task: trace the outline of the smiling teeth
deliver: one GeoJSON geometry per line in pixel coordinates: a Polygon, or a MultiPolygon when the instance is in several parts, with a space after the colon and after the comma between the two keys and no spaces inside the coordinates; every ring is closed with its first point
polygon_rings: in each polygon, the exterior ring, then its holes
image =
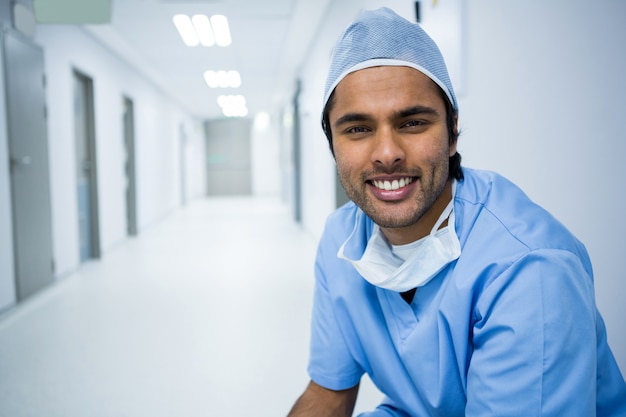
{"type": "Polygon", "coordinates": [[[380,189],[389,191],[392,190],[396,190],[400,188],[404,187],[409,184],[414,180],[408,176],[407,178],[403,178],[399,180],[387,181],[382,181],[374,180],[373,183],[375,187],[380,189]]]}

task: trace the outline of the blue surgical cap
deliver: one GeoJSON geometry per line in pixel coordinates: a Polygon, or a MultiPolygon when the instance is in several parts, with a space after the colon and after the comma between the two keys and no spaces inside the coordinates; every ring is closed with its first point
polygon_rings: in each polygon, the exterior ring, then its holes
{"type": "Polygon", "coordinates": [[[436,44],[420,26],[401,17],[389,8],[384,7],[374,10],[364,11],[357,18],[345,31],[336,44],[332,54],[330,68],[325,87],[324,102],[325,107],[332,92],[342,79],[351,73],[363,69],[378,66],[406,66],[416,69],[430,78],[444,91],[455,110],[458,110],[457,102],[442,54],[436,44]]]}

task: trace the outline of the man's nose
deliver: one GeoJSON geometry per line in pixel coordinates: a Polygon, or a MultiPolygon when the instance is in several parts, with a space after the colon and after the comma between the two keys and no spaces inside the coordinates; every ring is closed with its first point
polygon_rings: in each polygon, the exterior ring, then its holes
{"type": "Polygon", "coordinates": [[[397,134],[390,128],[385,128],[377,130],[373,144],[372,155],[371,154],[372,161],[375,165],[390,166],[396,165],[404,161],[405,157],[405,153],[399,138],[397,134]]]}

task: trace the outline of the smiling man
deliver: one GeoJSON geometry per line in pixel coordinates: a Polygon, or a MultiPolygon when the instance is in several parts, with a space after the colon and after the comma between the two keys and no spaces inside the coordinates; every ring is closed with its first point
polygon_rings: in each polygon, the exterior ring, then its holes
{"type": "Polygon", "coordinates": [[[294,406],[289,416],[352,416],[361,376],[366,372],[386,397],[377,409],[361,416],[551,416],[555,417],[626,416],[626,385],[607,343],[605,327],[595,304],[591,263],[583,245],[551,215],[528,199],[519,188],[495,173],[462,168],[457,150],[457,103],[441,53],[422,28],[385,9],[364,12],[343,34],[334,50],[326,88],[322,124],[334,156],[341,182],[351,201],[330,216],[318,248],[309,368],[310,384],[294,406]]]}
{"type": "Polygon", "coordinates": [[[358,206],[382,229],[385,236],[392,244],[405,244],[416,240],[426,235],[436,219],[451,199],[451,182],[449,178],[449,158],[456,153],[456,141],[449,143],[446,121],[446,109],[437,87],[428,77],[412,68],[401,66],[380,66],[360,70],[347,75],[337,87],[329,108],[334,152],[341,181],[350,199],[358,206]]]}

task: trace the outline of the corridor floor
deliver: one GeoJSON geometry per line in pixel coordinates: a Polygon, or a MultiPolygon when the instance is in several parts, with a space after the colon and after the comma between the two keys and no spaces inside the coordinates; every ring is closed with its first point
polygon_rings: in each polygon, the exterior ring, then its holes
{"type": "MultiPolygon", "coordinates": [[[[99,260],[86,263],[75,273],[0,316],[0,417],[174,417],[276,417],[285,415],[308,381],[306,370],[310,313],[312,298],[315,239],[292,221],[288,209],[275,201],[237,197],[195,201],[109,251],[99,260]]],[[[364,394],[356,409],[371,408],[380,399],[364,394]]],[[[364,386],[365,394],[372,389],[364,386]]]]}

